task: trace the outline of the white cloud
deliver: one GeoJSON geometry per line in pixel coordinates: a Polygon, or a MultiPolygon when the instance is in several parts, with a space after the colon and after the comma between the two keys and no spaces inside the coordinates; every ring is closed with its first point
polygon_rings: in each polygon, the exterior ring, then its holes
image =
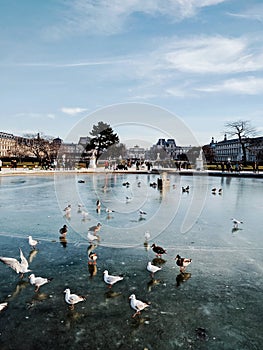
{"type": "Polygon", "coordinates": [[[263,68],[263,49],[256,53],[254,53],[249,41],[247,38],[230,38],[219,36],[210,37],[194,37],[181,40],[176,38],[163,49],[164,60],[170,69],[175,69],[183,72],[196,73],[212,73],[216,74],[246,72],[258,70],[263,68]]]}
{"type": "Polygon", "coordinates": [[[218,93],[218,92],[238,94],[253,95],[261,95],[263,92],[263,78],[247,77],[246,78],[238,79],[230,79],[226,80],[221,83],[204,87],[199,87],[201,88],[196,89],[197,91],[214,93],[214,92],[218,93]]]}
{"type": "Polygon", "coordinates": [[[87,109],[78,107],[62,107],[61,110],[63,113],[73,116],[75,116],[76,115],[87,111],[87,109]]]}
{"type": "Polygon", "coordinates": [[[72,0],[64,3],[69,8],[61,14],[62,22],[52,27],[47,29],[46,34],[51,38],[56,39],[71,32],[85,32],[92,35],[97,34],[111,35],[123,31],[128,23],[132,15],[139,13],[152,17],[163,16],[168,18],[172,21],[179,21],[194,16],[196,12],[204,7],[213,6],[229,0],[142,0],[127,0],[123,1],[119,0],[72,0]]]}

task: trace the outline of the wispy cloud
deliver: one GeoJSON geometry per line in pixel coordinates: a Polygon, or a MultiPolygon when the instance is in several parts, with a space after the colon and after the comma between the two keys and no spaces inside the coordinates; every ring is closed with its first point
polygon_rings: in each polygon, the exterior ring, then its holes
{"type": "Polygon", "coordinates": [[[49,119],[54,119],[57,117],[53,114],[51,113],[41,114],[43,113],[28,113],[24,112],[22,113],[18,113],[14,116],[17,118],[29,118],[33,120],[37,120],[44,119],[42,120],[49,119]]]}
{"type": "Polygon", "coordinates": [[[245,77],[247,78],[233,79],[229,79],[217,84],[213,85],[209,85],[205,87],[204,86],[196,89],[197,91],[206,92],[216,93],[220,92],[227,93],[251,95],[262,95],[263,91],[263,78],[249,77],[245,77]]]}
{"type": "Polygon", "coordinates": [[[123,1],[115,0],[72,0],[64,3],[67,7],[61,15],[61,22],[46,30],[46,35],[53,39],[57,39],[62,36],[72,33],[77,33],[84,32],[90,35],[98,34],[109,35],[115,34],[127,29],[126,25],[130,25],[130,21],[133,15],[138,13],[155,18],[158,16],[166,17],[171,21],[181,21],[187,18],[194,16],[198,11],[204,7],[213,6],[229,0],[143,0],[127,0],[123,1]]]}
{"type": "Polygon", "coordinates": [[[86,108],[74,107],[63,107],[62,106],[61,111],[64,113],[71,116],[74,116],[87,111],[87,109],[86,108]]]}
{"type": "Polygon", "coordinates": [[[263,20],[263,4],[259,4],[252,6],[250,5],[248,9],[238,12],[229,12],[228,15],[236,18],[253,21],[257,21],[262,22],[263,20]]]}
{"type": "Polygon", "coordinates": [[[200,74],[212,73],[214,74],[248,72],[258,70],[263,68],[263,50],[255,52],[253,50],[250,46],[250,42],[247,37],[234,38],[230,38],[219,36],[208,36],[204,37],[194,37],[181,40],[175,38],[174,42],[168,43],[167,47],[163,49],[164,60],[169,68],[184,72],[200,74]]]}

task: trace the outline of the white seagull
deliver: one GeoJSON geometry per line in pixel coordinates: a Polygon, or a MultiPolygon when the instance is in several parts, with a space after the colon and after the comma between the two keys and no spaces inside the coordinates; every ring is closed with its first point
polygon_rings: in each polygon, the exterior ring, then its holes
{"type": "Polygon", "coordinates": [[[151,277],[154,278],[154,273],[155,273],[160,270],[161,270],[161,267],[159,267],[155,265],[154,265],[150,262],[148,262],[147,266],[147,270],[151,273],[151,277]]]}
{"type": "Polygon", "coordinates": [[[28,277],[30,281],[31,285],[35,285],[35,292],[38,292],[39,288],[43,285],[50,282],[53,279],[51,278],[36,277],[34,274],[30,274],[30,276],[28,277]]]}
{"type": "Polygon", "coordinates": [[[82,301],[84,301],[87,299],[83,296],[80,296],[75,294],[71,294],[70,289],[68,288],[64,290],[65,296],[65,300],[70,306],[68,307],[72,310],[74,309],[74,305],[82,301]]]}
{"type": "Polygon", "coordinates": [[[134,315],[132,316],[133,318],[138,314],[147,307],[149,307],[149,304],[146,303],[142,301],[136,299],[136,298],[135,294],[131,294],[133,295],[130,295],[129,300],[130,298],[130,306],[136,311],[134,315]]]}
{"type": "Polygon", "coordinates": [[[108,270],[105,270],[104,273],[104,282],[107,284],[109,284],[109,288],[111,288],[113,284],[114,284],[124,279],[123,278],[122,276],[117,276],[109,275],[108,270]]]}
{"type": "Polygon", "coordinates": [[[22,250],[20,248],[20,256],[21,262],[14,258],[4,257],[0,257],[0,261],[1,261],[13,269],[16,273],[20,273],[21,274],[20,277],[23,278],[24,273],[26,273],[32,271],[28,269],[28,267],[29,265],[27,260],[23,254],[22,250]]]}
{"type": "Polygon", "coordinates": [[[234,228],[238,228],[239,223],[240,224],[243,224],[243,221],[240,221],[234,218],[231,218],[232,221],[234,225],[234,228]]]}
{"type": "Polygon", "coordinates": [[[28,236],[28,240],[29,244],[33,250],[34,249],[35,249],[37,244],[40,242],[32,238],[32,236],[28,236]]]}
{"type": "Polygon", "coordinates": [[[71,212],[71,205],[69,204],[68,206],[64,208],[65,214],[66,216],[70,216],[71,212]]]}
{"type": "Polygon", "coordinates": [[[0,303],[0,312],[5,308],[7,307],[8,303],[6,302],[2,302],[4,303],[0,303]]]}

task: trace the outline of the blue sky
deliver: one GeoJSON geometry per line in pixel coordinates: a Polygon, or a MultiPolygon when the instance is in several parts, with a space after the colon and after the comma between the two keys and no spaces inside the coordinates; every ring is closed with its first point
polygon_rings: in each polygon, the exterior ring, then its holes
{"type": "Polygon", "coordinates": [[[195,141],[182,138],[186,126],[199,144],[209,143],[212,136],[218,141],[223,138],[224,124],[229,121],[248,120],[258,129],[259,135],[263,135],[262,115],[263,109],[263,4],[261,0],[65,0],[0,0],[0,66],[1,130],[19,135],[40,132],[69,141],[78,141],[78,137],[88,135],[90,130],[83,121],[87,119],[91,126],[102,117],[118,131],[122,142],[133,140],[155,143],[158,137],[174,137],[178,143],[191,144],[195,141]],[[115,111],[119,115],[116,121],[107,110],[120,105],[115,111]],[[175,115],[175,126],[171,128],[170,114],[175,115]],[[131,123],[139,125],[131,129],[131,123]],[[178,128],[178,119],[183,126],[178,128]],[[121,122],[125,127],[117,128],[121,122]],[[158,113],[152,113],[156,106],[158,113]]]}

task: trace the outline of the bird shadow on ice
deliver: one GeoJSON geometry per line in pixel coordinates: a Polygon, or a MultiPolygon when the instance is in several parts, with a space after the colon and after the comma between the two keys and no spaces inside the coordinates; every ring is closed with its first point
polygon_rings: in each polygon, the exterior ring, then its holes
{"type": "Polygon", "coordinates": [[[34,259],[38,252],[38,250],[36,249],[34,249],[30,251],[28,258],[28,262],[31,263],[32,263],[33,259],[34,259]]]}
{"type": "Polygon", "coordinates": [[[231,231],[233,235],[234,234],[239,233],[237,232],[242,230],[242,228],[234,227],[233,227],[231,231]]]}
{"type": "Polygon", "coordinates": [[[29,286],[30,283],[28,281],[20,280],[17,284],[14,291],[13,292],[13,293],[8,296],[8,299],[9,301],[15,299],[25,288],[29,286]]]}
{"type": "Polygon", "coordinates": [[[162,264],[167,263],[165,262],[167,261],[162,258],[161,258],[157,257],[159,258],[155,258],[152,260],[152,264],[159,266],[157,265],[164,265],[162,264]]]}
{"type": "Polygon", "coordinates": [[[184,282],[190,279],[191,277],[191,273],[183,272],[179,273],[176,277],[176,287],[178,287],[184,282]]]}
{"type": "Polygon", "coordinates": [[[152,288],[161,284],[163,284],[163,281],[159,279],[151,279],[147,284],[147,288],[148,292],[151,292],[152,288]]]}

